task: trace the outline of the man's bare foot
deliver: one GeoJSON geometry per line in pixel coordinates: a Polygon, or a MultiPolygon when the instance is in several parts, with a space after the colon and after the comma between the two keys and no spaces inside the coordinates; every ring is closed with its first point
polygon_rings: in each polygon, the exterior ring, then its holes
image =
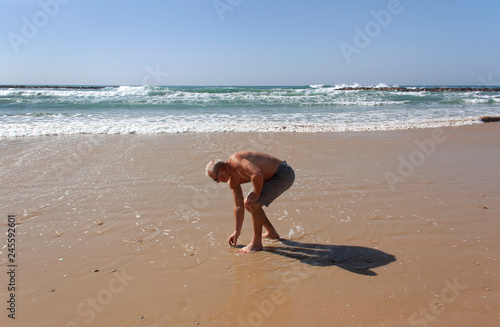
{"type": "Polygon", "coordinates": [[[250,243],[250,244],[243,248],[237,251],[239,253],[247,253],[256,251],[260,251],[263,250],[263,246],[262,245],[258,246],[253,244],[255,243],[250,243]]]}
{"type": "Polygon", "coordinates": [[[278,233],[276,232],[271,232],[267,231],[269,232],[263,234],[262,237],[272,239],[279,239],[280,237],[278,233]]]}

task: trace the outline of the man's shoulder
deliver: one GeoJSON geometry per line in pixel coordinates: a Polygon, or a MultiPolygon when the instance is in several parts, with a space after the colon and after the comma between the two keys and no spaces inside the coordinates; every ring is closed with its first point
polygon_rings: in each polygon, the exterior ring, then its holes
{"type": "Polygon", "coordinates": [[[228,162],[236,162],[241,160],[247,157],[247,151],[240,151],[235,153],[229,157],[228,162]]]}

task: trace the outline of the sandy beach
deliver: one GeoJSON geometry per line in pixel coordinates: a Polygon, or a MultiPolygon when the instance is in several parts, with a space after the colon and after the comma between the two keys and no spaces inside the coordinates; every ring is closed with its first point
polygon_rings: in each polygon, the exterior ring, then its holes
{"type": "MultiPolygon", "coordinates": [[[[499,269],[500,229],[500,123],[493,123],[459,127],[378,132],[310,133],[216,133],[141,135],[89,135],[1,138],[1,260],[0,295],[3,305],[0,326],[253,326],[498,326],[500,322],[500,273],[499,269]],[[287,161],[296,170],[296,183],[265,211],[283,239],[264,243],[265,251],[239,255],[226,242],[234,227],[230,188],[204,177],[204,167],[211,158],[225,159],[238,150],[260,150],[287,161]],[[15,241],[8,241],[9,222],[15,220],[15,241]],[[9,252],[10,243],[15,243],[15,253],[9,252]],[[15,254],[15,262],[9,261],[9,253],[15,254]],[[7,291],[13,280],[16,290],[7,291]]],[[[246,245],[252,237],[251,217],[247,214],[238,246],[246,245]]]]}

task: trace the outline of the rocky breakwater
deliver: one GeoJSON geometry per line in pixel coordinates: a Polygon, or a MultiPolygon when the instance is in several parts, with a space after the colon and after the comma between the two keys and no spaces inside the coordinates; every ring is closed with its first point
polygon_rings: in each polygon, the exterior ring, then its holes
{"type": "Polygon", "coordinates": [[[348,87],[340,88],[337,90],[348,91],[371,91],[375,90],[382,91],[388,91],[411,92],[500,92],[500,88],[490,88],[482,87],[484,88],[474,87],[402,87],[398,86],[390,87],[366,87],[361,86],[357,87],[348,87]]]}

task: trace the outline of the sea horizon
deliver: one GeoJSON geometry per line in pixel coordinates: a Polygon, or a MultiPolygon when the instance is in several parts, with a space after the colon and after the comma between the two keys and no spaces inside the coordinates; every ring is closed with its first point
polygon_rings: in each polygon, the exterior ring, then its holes
{"type": "Polygon", "coordinates": [[[325,87],[334,87],[338,88],[353,87],[382,88],[386,87],[419,88],[433,88],[437,87],[450,88],[484,88],[491,89],[500,88],[500,84],[424,84],[388,84],[383,82],[375,84],[343,83],[329,84],[325,83],[309,84],[292,84],[288,85],[274,84],[213,84],[181,84],[177,85],[161,84],[87,84],[67,84],[63,83],[53,84],[40,83],[30,84],[10,83],[0,84],[0,88],[43,88],[47,87],[52,88],[78,88],[82,87],[95,88],[118,87],[122,86],[145,87],[172,87],[176,88],[183,87],[228,87],[245,88],[250,87],[269,88],[276,87],[289,88],[312,87],[320,86],[325,87]]]}

